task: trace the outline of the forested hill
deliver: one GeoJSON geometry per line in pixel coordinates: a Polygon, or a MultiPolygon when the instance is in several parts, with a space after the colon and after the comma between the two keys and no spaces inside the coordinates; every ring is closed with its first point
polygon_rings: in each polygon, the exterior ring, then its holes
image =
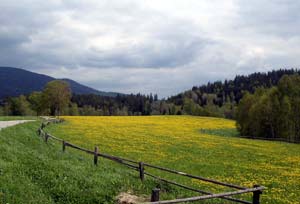
{"type": "Polygon", "coordinates": [[[199,87],[195,86],[192,89],[171,97],[167,101],[176,105],[184,105],[184,99],[191,99],[194,103],[198,104],[202,107],[206,105],[211,101],[215,105],[222,106],[226,103],[232,103],[237,104],[243,96],[243,92],[247,91],[253,93],[259,87],[269,88],[277,85],[281,77],[284,75],[300,74],[300,70],[296,69],[279,69],[281,70],[272,71],[265,73],[254,73],[247,76],[236,76],[233,80],[217,81],[213,83],[208,83],[199,87]]]}
{"type": "MultiPolygon", "coordinates": [[[[55,80],[55,78],[49,76],[28,71],[23,69],[8,67],[0,67],[0,99],[7,97],[18,96],[22,94],[24,95],[29,94],[34,91],[41,91],[48,82],[55,80]]],[[[99,91],[89,87],[85,86],[74,81],[69,79],[62,79],[68,82],[73,93],[80,94],[93,94],[107,96],[116,96],[117,93],[99,91]]]]}
{"type": "Polygon", "coordinates": [[[299,70],[292,69],[288,70],[280,70],[263,73],[256,73],[246,76],[237,76],[232,80],[219,81],[198,87],[194,87],[190,90],[164,100],[157,100],[157,95],[152,96],[151,94],[148,96],[138,94],[136,95],[118,96],[114,98],[91,95],[73,95],[72,102],[77,104],[83,110],[83,114],[91,115],[128,115],[154,115],[159,114],[178,115],[183,114],[203,116],[210,116],[219,117],[234,118],[236,114],[236,108],[245,91],[252,93],[259,87],[268,88],[276,86],[283,75],[292,75],[300,72],[299,70]]]}

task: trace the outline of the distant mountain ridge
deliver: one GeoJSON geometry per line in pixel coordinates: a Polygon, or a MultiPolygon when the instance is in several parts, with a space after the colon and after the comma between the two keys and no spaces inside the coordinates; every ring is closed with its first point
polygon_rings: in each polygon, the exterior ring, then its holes
{"type": "MultiPolygon", "coordinates": [[[[0,100],[6,97],[17,96],[24,94],[24,95],[29,94],[34,91],[41,91],[47,83],[53,80],[56,80],[56,78],[41,74],[36,73],[22,69],[18,68],[10,67],[0,67],[0,100]]],[[[72,93],[79,94],[94,94],[104,96],[108,96],[115,97],[120,93],[110,92],[105,92],[97,90],[81,84],[77,82],[70,79],[60,79],[69,82],[72,93]]]]}

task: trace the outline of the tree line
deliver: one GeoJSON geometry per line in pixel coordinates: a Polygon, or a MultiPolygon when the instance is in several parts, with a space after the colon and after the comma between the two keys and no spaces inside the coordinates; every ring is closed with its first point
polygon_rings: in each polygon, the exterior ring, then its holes
{"type": "Polygon", "coordinates": [[[55,115],[59,114],[68,115],[180,115],[184,114],[189,115],[203,116],[222,117],[235,119],[237,107],[245,92],[254,93],[257,88],[270,88],[277,85],[281,77],[285,75],[291,75],[300,73],[300,71],[295,69],[288,70],[280,70],[263,73],[256,73],[246,76],[237,76],[232,80],[219,81],[196,87],[195,85],[192,89],[166,99],[158,100],[157,94],[152,95],[134,94],[120,94],[115,97],[109,96],[104,96],[92,94],[86,95],[71,94],[70,89],[65,82],[60,82],[57,80],[53,83],[48,84],[42,92],[34,92],[27,96],[22,96],[13,98],[9,98],[2,102],[2,107],[0,101],[0,115],[37,115],[46,114],[55,115]],[[67,92],[66,100],[60,110],[54,110],[57,104],[49,104],[49,98],[54,98],[58,94],[54,91],[53,95],[50,90],[54,90],[59,87],[67,87],[62,93],[67,92]]]}
{"type": "Polygon", "coordinates": [[[300,76],[298,74],[290,76],[286,75],[279,80],[278,85],[270,88],[258,88],[253,94],[246,92],[240,101],[237,110],[236,118],[238,130],[240,131],[241,135],[261,138],[276,139],[281,139],[292,142],[300,142],[300,76]]]}
{"type": "Polygon", "coordinates": [[[285,75],[289,75],[300,74],[300,70],[294,69],[281,69],[275,71],[275,70],[265,73],[254,73],[247,76],[240,75],[236,76],[233,80],[217,81],[213,83],[210,82],[205,85],[199,86],[200,87],[195,86],[190,90],[184,92],[171,97],[167,99],[167,102],[179,107],[183,110],[184,114],[209,116],[231,118],[229,119],[234,119],[236,114],[236,109],[237,105],[242,98],[245,92],[254,93],[256,89],[261,88],[270,88],[277,85],[280,79],[285,75]]]}
{"type": "Polygon", "coordinates": [[[57,116],[62,115],[74,115],[93,116],[130,115],[152,115],[171,114],[175,114],[175,111],[170,104],[168,104],[163,100],[158,100],[157,94],[152,95],[132,94],[128,95],[122,94],[115,97],[107,96],[103,96],[92,94],[84,95],[72,94],[69,86],[66,81],[59,80],[55,80],[48,83],[42,92],[34,92],[27,96],[23,95],[16,97],[7,98],[0,106],[0,115],[19,115],[23,116],[42,115],[53,115],[57,116]]]}
{"type": "Polygon", "coordinates": [[[39,92],[32,92],[29,96],[22,95],[18,97],[11,97],[2,102],[2,107],[0,107],[0,115],[17,115],[21,116],[46,115],[53,115],[58,116],[67,112],[65,111],[70,107],[76,107],[76,104],[72,104],[70,101],[71,97],[71,91],[68,83],[64,81],[60,80],[55,80],[48,83],[45,87],[43,91],[39,92]]]}

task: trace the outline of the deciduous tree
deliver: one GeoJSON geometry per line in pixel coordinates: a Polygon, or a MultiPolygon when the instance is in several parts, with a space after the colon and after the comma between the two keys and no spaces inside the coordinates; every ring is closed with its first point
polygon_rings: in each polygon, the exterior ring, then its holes
{"type": "Polygon", "coordinates": [[[46,104],[50,109],[51,113],[51,115],[59,116],[62,112],[70,103],[71,95],[71,91],[68,83],[64,81],[60,80],[56,80],[49,82],[45,87],[45,88],[43,92],[43,98],[46,104]]]}

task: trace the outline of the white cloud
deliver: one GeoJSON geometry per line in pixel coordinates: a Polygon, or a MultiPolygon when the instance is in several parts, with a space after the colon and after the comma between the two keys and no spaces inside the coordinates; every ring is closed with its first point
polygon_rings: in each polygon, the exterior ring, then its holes
{"type": "Polygon", "coordinates": [[[300,61],[299,57],[300,50],[299,46],[300,22],[299,14],[300,4],[295,0],[281,1],[253,0],[255,1],[235,0],[222,1],[214,0],[199,1],[195,0],[147,0],[143,1],[131,0],[92,0],[88,1],[78,0],[61,1],[53,0],[40,2],[36,0],[25,1],[0,0],[1,11],[0,18],[0,65],[20,67],[62,78],[71,78],[105,91],[136,92],[148,93],[156,92],[161,96],[167,96],[206,82],[231,77],[235,75],[285,67],[299,67],[300,61]]]}

